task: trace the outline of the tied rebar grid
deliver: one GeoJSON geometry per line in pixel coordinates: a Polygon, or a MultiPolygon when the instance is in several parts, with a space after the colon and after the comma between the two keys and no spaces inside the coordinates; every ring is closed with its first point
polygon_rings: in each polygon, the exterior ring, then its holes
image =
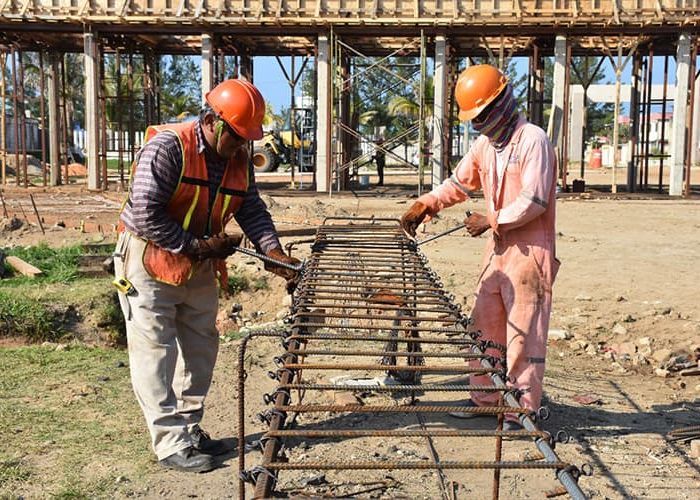
{"type": "MultiPolygon", "coordinates": [[[[406,237],[395,219],[329,218],[319,228],[293,299],[289,327],[282,335],[283,354],[274,358],[275,367],[268,375],[279,383],[274,391],[263,398],[270,408],[258,416],[270,427],[258,444],[264,456],[260,465],[244,471],[244,457],[239,454],[240,496],[245,499],[245,481],[255,484],[254,498],[268,498],[275,490],[279,470],[345,470],[436,469],[443,498],[450,499],[443,470],[493,470],[492,498],[499,496],[501,470],[518,469],[552,469],[563,486],[563,491],[575,498],[585,498],[577,483],[580,470],[560,460],[553,450],[555,438],[537,428],[532,413],[518,406],[518,394],[508,389],[505,382],[504,346],[480,340],[478,332],[470,332],[468,320],[412,240],[406,237]],[[383,437],[426,439],[433,461],[348,460],[342,444],[344,440],[383,437]],[[284,452],[283,439],[331,440],[337,444],[337,461],[294,461],[284,452]],[[466,430],[426,427],[424,417],[441,418],[451,411],[498,417],[495,430],[466,430]],[[484,448],[483,442],[474,439],[492,438],[495,444],[494,460],[440,460],[433,440],[449,437],[454,449],[484,448]],[[459,393],[462,400],[470,391],[499,393],[499,405],[484,407],[464,407],[449,399],[434,399],[440,395],[459,393]],[[520,461],[501,460],[503,438],[517,439],[525,446],[537,445],[539,458],[520,461]],[[330,392],[375,394],[384,404],[339,404],[329,399],[330,392]],[[518,418],[525,429],[521,431],[502,431],[506,413],[518,418]],[[488,374],[494,385],[471,385],[465,381],[468,374],[488,374]],[[305,419],[303,427],[294,429],[297,417],[327,412],[329,420],[305,419]],[[373,414],[361,430],[348,428],[354,416],[373,414]],[[397,428],[395,418],[416,420],[417,429],[397,428]],[[386,427],[391,415],[395,428],[386,427]]],[[[240,394],[240,411],[243,415],[244,396],[240,394]]]]}

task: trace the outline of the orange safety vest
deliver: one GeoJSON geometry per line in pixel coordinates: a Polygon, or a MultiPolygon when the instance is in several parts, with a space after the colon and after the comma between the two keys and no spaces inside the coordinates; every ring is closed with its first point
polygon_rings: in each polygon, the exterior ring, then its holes
{"type": "MultiPolygon", "coordinates": [[[[171,218],[181,224],[183,229],[198,238],[221,234],[228,223],[241,206],[249,185],[248,152],[246,148],[240,148],[234,157],[229,160],[215,197],[211,210],[209,212],[209,185],[207,167],[204,154],[198,152],[195,126],[196,122],[150,126],[146,130],[145,143],[160,133],[170,133],[176,136],[180,143],[183,156],[183,162],[178,184],[166,207],[166,211],[171,218]]],[[[144,267],[153,278],[161,282],[178,286],[186,283],[193,274],[195,263],[188,255],[174,253],[161,248],[149,241],[144,250],[143,261],[144,267]]],[[[219,260],[216,265],[222,287],[226,289],[227,276],[224,260],[219,260]]],[[[137,165],[136,160],[132,166],[131,176],[133,180],[137,165]]]]}

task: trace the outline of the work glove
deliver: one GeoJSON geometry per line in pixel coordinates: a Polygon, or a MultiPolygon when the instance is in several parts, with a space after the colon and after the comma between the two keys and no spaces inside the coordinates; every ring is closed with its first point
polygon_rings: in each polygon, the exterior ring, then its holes
{"type": "Polygon", "coordinates": [[[406,233],[412,237],[416,236],[416,230],[430,212],[428,207],[420,201],[416,201],[402,216],[400,220],[401,227],[406,233]]]}
{"type": "Polygon", "coordinates": [[[489,223],[487,217],[478,213],[471,213],[464,219],[464,223],[469,234],[473,237],[479,236],[486,231],[491,228],[489,223]]]}
{"type": "MultiPolygon", "coordinates": [[[[270,263],[265,262],[264,269],[283,278],[287,281],[286,286],[288,294],[292,294],[298,284],[300,277],[299,271],[296,271],[270,263]]],[[[301,260],[286,255],[280,247],[276,247],[266,253],[267,256],[273,259],[292,265],[301,265],[301,260]]]]}
{"type": "Polygon", "coordinates": [[[239,245],[242,239],[242,235],[238,234],[228,236],[224,234],[219,236],[213,236],[206,239],[194,239],[186,253],[191,256],[194,260],[199,261],[210,259],[224,259],[234,253],[236,249],[239,245]]]}

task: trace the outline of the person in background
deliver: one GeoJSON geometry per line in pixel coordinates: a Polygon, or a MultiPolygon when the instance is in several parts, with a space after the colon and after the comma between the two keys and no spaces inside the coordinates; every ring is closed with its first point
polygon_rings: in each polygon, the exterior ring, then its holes
{"type": "MultiPolygon", "coordinates": [[[[520,405],[535,411],[540,405],[545,364],[547,335],[550,317],[553,285],[559,266],[555,253],[555,195],[557,174],[554,150],[544,131],[519,115],[512,88],[501,71],[491,65],[476,65],[468,68],[458,78],[455,94],[460,110],[460,121],[470,121],[475,130],[481,134],[456,167],[453,174],[439,186],[418,199],[402,217],[401,225],[412,237],[420,224],[443,209],[465,200],[475,191],[483,191],[486,207],[486,214],[473,213],[464,220],[469,235],[476,237],[490,230],[476,291],[476,300],[471,315],[484,340],[490,340],[506,346],[507,377],[510,386],[521,391],[520,405]]],[[[499,394],[495,392],[473,392],[466,407],[490,406],[498,403],[499,394]]],[[[515,414],[506,414],[505,430],[517,430],[522,428],[515,414]]],[[[471,384],[492,385],[488,374],[471,377],[471,384]]],[[[461,412],[452,416],[466,418],[476,414],[461,412]]],[[[479,360],[472,360],[473,367],[479,367],[479,360]]]]}
{"type": "Polygon", "coordinates": [[[377,167],[378,182],[377,183],[378,186],[384,186],[385,152],[383,148],[384,141],[381,136],[376,142],[375,153],[373,157],[377,167]]]}
{"type": "MultiPolygon", "coordinates": [[[[222,82],[205,95],[206,105],[196,121],[148,127],[146,141],[132,167],[129,193],[120,215],[119,234],[115,254],[115,273],[121,308],[125,317],[132,384],[151,436],[152,445],[161,466],[181,471],[202,472],[215,468],[214,456],[230,451],[224,441],[213,439],[200,426],[217,356],[219,336],[215,325],[218,307],[217,273],[221,287],[228,287],[225,259],[235,251],[243,235],[225,235],[226,224],[233,218],[259,251],[281,262],[297,265],[299,260],[284,255],[271,217],[257,190],[247,147],[247,142],[261,138],[265,104],[259,90],[247,81],[235,79],[222,82]]],[[[285,278],[293,286],[297,277],[294,271],[266,263],[266,269],[285,278]]]]}

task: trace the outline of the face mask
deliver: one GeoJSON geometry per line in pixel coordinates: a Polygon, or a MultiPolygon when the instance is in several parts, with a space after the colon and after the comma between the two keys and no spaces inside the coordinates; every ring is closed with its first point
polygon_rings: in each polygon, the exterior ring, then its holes
{"type": "Polygon", "coordinates": [[[517,103],[512,92],[512,88],[509,83],[501,95],[494,101],[493,105],[486,109],[472,121],[472,126],[480,133],[488,137],[496,149],[501,149],[505,147],[510,139],[516,127],[519,116],[517,109],[517,103]]]}

